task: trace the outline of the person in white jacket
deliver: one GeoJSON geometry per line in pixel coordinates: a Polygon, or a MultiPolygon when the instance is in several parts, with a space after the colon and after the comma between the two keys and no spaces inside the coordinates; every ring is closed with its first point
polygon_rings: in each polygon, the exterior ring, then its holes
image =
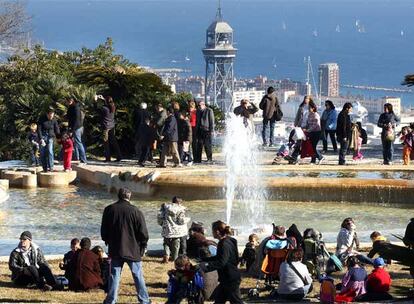
{"type": "Polygon", "coordinates": [[[286,261],[281,264],[279,271],[279,276],[280,280],[277,291],[278,297],[289,300],[299,301],[305,297],[311,290],[312,284],[312,279],[306,265],[301,262],[303,258],[303,250],[299,248],[291,251],[286,261]]]}
{"type": "Polygon", "coordinates": [[[186,254],[186,238],[188,231],[187,223],[191,220],[185,215],[186,209],[182,204],[182,199],[174,196],[171,203],[166,203],[162,204],[157,217],[158,223],[162,228],[161,234],[164,239],[163,243],[164,251],[163,263],[167,263],[169,261],[175,261],[179,253],[186,254]]]}

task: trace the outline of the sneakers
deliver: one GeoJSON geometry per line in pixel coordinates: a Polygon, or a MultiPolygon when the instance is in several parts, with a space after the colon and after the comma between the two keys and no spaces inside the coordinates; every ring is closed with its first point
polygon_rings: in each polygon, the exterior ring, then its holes
{"type": "Polygon", "coordinates": [[[193,162],[189,162],[185,165],[188,166],[192,166],[193,164],[193,162]]]}
{"type": "Polygon", "coordinates": [[[183,164],[181,163],[177,164],[174,164],[173,168],[174,167],[183,167],[183,164]]]}
{"type": "Polygon", "coordinates": [[[317,165],[321,165],[322,163],[325,159],[325,157],[323,157],[317,161],[317,165]]]}
{"type": "Polygon", "coordinates": [[[47,284],[46,283],[43,287],[43,291],[48,292],[46,291],[50,291],[54,288],[53,287],[47,284]]]}

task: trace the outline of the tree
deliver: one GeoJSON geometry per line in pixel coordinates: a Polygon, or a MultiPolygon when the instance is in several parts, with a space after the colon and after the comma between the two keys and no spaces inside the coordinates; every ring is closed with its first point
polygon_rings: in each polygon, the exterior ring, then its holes
{"type": "Polygon", "coordinates": [[[29,30],[29,22],[31,18],[27,15],[25,5],[20,1],[4,1],[4,0],[0,2],[0,41],[13,42],[19,41],[29,30]]]}

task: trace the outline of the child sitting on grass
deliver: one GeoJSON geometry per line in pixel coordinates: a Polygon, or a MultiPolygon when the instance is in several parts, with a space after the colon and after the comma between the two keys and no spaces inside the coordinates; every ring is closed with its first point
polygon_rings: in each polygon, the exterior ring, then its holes
{"type": "Polygon", "coordinates": [[[80,240],[77,238],[73,238],[70,243],[70,248],[72,249],[65,254],[64,255],[63,260],[64,261],[59,263],[59,267],[61,270],[65,270],[65,276],[68,280],[70,275],[68,272],[68,268],[67,267],[76,252],[76,251],[80,249],[80,240]]]}

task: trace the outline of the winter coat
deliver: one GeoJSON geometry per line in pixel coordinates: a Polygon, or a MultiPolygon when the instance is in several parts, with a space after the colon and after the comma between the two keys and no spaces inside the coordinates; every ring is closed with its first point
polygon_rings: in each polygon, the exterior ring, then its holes
{"type": "Polygon", "coordinates": [[[381,128],[382,128],[382,134],[381,132],[382,137],[386,136],[387,130],[389,130],[389,124],[391,124],[392,129],[395,129],[395,127],[400,121],[400,119],[393,113],[385,113],[385,112],[381,114],[378,120],[377,126],[381,128]]]}
{"type": "Polygon", "coordinates": [[[115,112],[111,112],[109,106],[105,105],[103,105],[101,109],[101,121],[102,127],[106,130],[110,130],[114,128],[115,126],[115,112]]]}
{"type": "Polygon", "coordinates": [[[144,109],[137,109],[134,114],[135,129],[138,134],[136,135],[140,136],[140,134],[139,130],[140,126],[145,124],[145,120],[152,118],[148,110],[144,109]]]}
{"type": "Polygon", "coordinates": [[[67,138],[64,140],[62,140],[61,145],[62,143],[63,151],[67,153],[68,152],[74,151],[73,150],[74,146],[73,141],[71,138],[67,138]]]}
{"type": "Polygon", "coordinates": [[[300,106],[299,107],[296,114],[294,124],[295,127],[302,127],[306,124],[308,109],[308,105],[306,104],[304,104],[300,106]]]}
{"type": "Polygon", "coordinates": [[[414,218],[412,218],[406,228],[405,233],[403,240],[403,241],[405,245],[413,248],[414,246],[414,218]]]}
{"type": "Polygon", "coordinates": [[[9,259],[9,268],[12,273],[11,277],[14,282],[23,272],[23,269],[29,266],[36,266],[36,268],[39,268],[39,265],[43,264],[44,265],[49,266],[45,259],[40,247],[33,242],[31,242],[31,246],[29,249],[30,251],[28,255],[29,263],[26,262],[23,255],[23,250],[19,246],[14,249],[11,253],[9,259]]]}
{"type": "Polygon", "coordinates": [[[129,201],[123,200],[119,200],[119,201],[108,206],[104,209],[101,227],[101,235],[102,239],[109,247],[108,252],[110,257],[115,258],[120,258],[132,261],[141,261],[141,258],[145,251],[149,238],[145,219],[141,211],[136,207],[132,205],[129,201]]]}
{"type": "Polygon", "coordinates": [[[76,101],[75,103],[68,107],[67,113],[67,117],[69,126],[69,130],[75,131],[83,126],[82,115],[80,104],[76,101]]]}
{"type": "Polygon", "coordinates": [[[33,145],[35,144],[39,144],[40,140],[39,134],[36,132],[29,132],[28,137],[29,142],[33,145]]]}
{"type": "Polygon", "coordinates": [[[189,237],[187,240],[187,253],[188,257],[193,258],[202,258],[209,257],[212,255],[211,254],[208,247],[211,245],[217,247],[217,243],[206,238],[205,235],[199,232],[191,232],[189,237]]]}
{"type": "Polygon", "coordinates": [[[188,141],[188,142],[192,142],[192,129],[191,125],[189,121],[185,119],[179,119],[178,122],[178,142],[181,143],[188,141]]]}
{"type": "Polygon", "coordinates": [[[373,270],[371,274],[369,274],[367,280],[366,284],[366,288],[367,292],[380,293],[384,293],[389,291],[392,282],[389,274],[384,268],[380,267],[378,267],[373,270]]]}
{"type": "Polygon", "coordinates": [[[60,135],[60,131],[57,120],[53,118],[54,119],[50,120],[45,116],[39,121],[38,126],[38,134],[41,139],[45,136],[46,136],[50,138],[54,138],[60,135]]]}
{"type": "Polygon", "coordinates": [[[374,241],[373,246],[368,255],[369,258],[373,258],[377,253],[381,257],[386,260],[393,260],[401,262],[401,263],[409,266],[410,265],[414,266],[414,251],[405,247],[389,243],[385,238],[381,238],[374,241]]]}
{"type": "Polygon", "coordinates": [[[164,128],[162,134],[164,137],[163,141],[168,142],[177,142],[178,140],[178,130],[177,121],[174,115],[169,115],[171,116],[168,116],[165,122],[164,128]]]}
{"type": "Polygon", "coordinates": [[[177,238],[182,237],[186,235],[188,230],[187,225],[190,219],[185,217],[186,208],[180,204],[172,203],[167,204],[163,204],[160,209],[157,217],[158,223],[162,226],[162,230],[161,235],[165,238],[177,238]]]}
{"type": "Polygon", "coordinates": [[[305,294],[304,288],[308,286],[312,283],[312,279],[310,275],[306,265],[298,261],[291,263],[301,275],[308,284],[305,285],[304,283],[288,262],[283,262],[280,267],[279,272],[279,276],[280,280],[277,292],[280,294],[286,295],[293,294],[305,294]]]}
{"type": "Polygon", "coordinates": [[[351,137],[352,132],[351,125],[351,120],[349,114],[345,111],[344,110],[339,113],[337,120],[337,124],[336,133],[338,142],[341,142],[346,138],[348,141],[351,137]]]}
{"type": "Polygon", "coordinates": [[[316,112],[309,112],[306,125],[306,128],[308,132],[317,132],[321,131],[321,126],[320,117],[318,113],[316,112]]]}
{"type": "Polygon", "coordinates": [[[259,105],[259,107],[263,112],[263,118],[269,120],[273,118],[276,110],[279,106],[279,102],[274,92],[270,94],[266,94],[262,99],[259,105]]]}
{"type": "Polygon", "coordinates": [[[235,284],[239,284],[241,280],[241,276],[238,269],[239,257],[237,244],[237,240],[229,236],[227,236],[219,241],[217,249],[217,255],[203,260],[207,262],[205,265],[207,269],[207,272],[217,270],[218,274],[218,279],[221,284],[226,284],[230,285],[235,284]]]}
{"type": "Polygon", "coordinates": [[[366,270],[362,267],[353,267],[347,271],[345,275],[342,279],[342,283],[341,294],[347,293],[348,292],[352,290],[355,292],[355,297],[366,293],[365,284],[366,284],[367,276],[366,270]]]}
{"type": "Polygon", "coordinates": [[[144,123],[139,126],[138,131],[139,136],[138,137],[138,142],[140,146],[149,147],[151,147],[156,139],[157,138],[156,131],[154,128],[144,123]]]}
{"type": "Polygon", "coordinates": [[[214,130],[215,124],[214,117],[214,113],[212,109],[210,108],[206,108],[202,110],[201,109],[197,110],[196,122],[197,134],[200,134],[201,131],[206,131],[212,133],[214,130]]]}
{"type": "Polygon", "coordinates": [[[90,289],[95,289],[100,287],[104,284],[101,277],[101,273],[99,260],[99,256],[89,250],[85,249],[77,250],[74,256],[71,260],[68,266],[71,270],[71,276],[69,279],[69,289],[76,291],[86,291],[90,289]]]}
{"type": "Polygon", "coordinates": [[[325,110],[323,111],[321,121],[322,129],[328,131],[335,131],[337,127],[337,117],[338,115],[336,110],[334,109],[328,109],[330,110],[325,110]]]}
{"type": "Polygon", "coordinates": [[[246,271],[249,271],[256,259],[256,250],[251,242],[248,242],[246,245],[242,255],[241,262],[246,264],[246,271]]]}

